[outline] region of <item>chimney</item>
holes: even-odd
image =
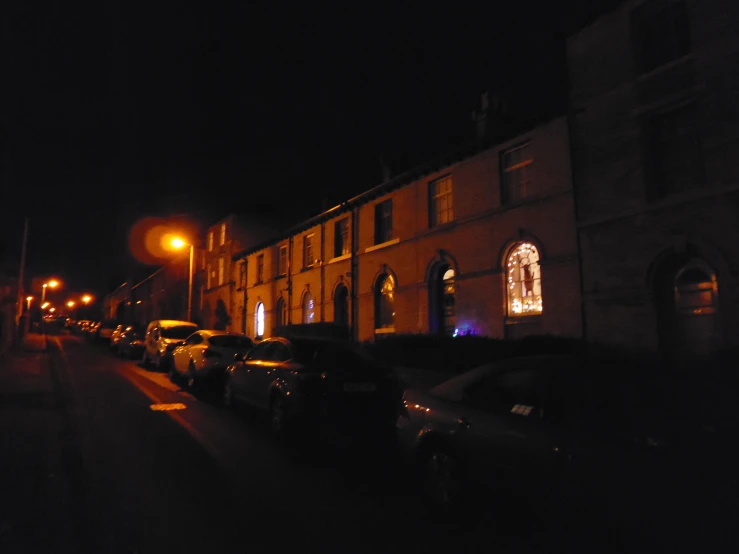
[[[484,139],[487,133],[487,124],[489,104],[488,101],[488,91],[481,94],[481,108],[479,112],[475,111],[472,112],[472,120],[476,123],[478,140]]]
[[[391,176],[391,172],[389,164],[386,161],[384,157],[380,157],[380,161],[382,173],[382,182],[386,182],[390,180]]]

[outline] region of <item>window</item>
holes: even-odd
[[[684,1],[670,1],[660,0],[646,3],[632,11],[632,37],[635,59],[638,72],[642,74],[650,71],[688,54],[691,49],[691,43],[688,18]]]
[[[225,265],[225,260],[223,256],[221,256],[218,260],[218,285],[222,285],[224,281]]]
[[[528,195],[531,176],[531,165],[533,161],[530,148],[530,143],[505,151],[502,156],[501,165],[502,199],[505,204],[519,202],[525,199]]]
[[[396,285],[393,276],[389,274],[385,274],[377,280],[375,295],[375,330],[394,330],[395,319],[394,298],[395,289]]]
[[[713,314],[716,310],[716,293],[718,288],[716,274],[699,265],[687,265],[679,271],[675,279],[674,292],[675,308],[677,313],[681,315],[698,315]]]
[[[247,262],[243,260],[240,264],[240,275],[239,284],[240,288],[242,288],[246,286],[247,276]]]
[[[200,334],[196,333],[187,338],[186,342],[185,340],[185,345],[191,346],[192,345],[196,345],[202,343],[204,339],[203,338]]]
[[[265,326],[265,310],[263,302],[258,302],[256,307],[255,314],[255,337],[259,338],[264,336]]]
[[[214,242],[214,233],[215,232],[211,231],[208,234],[208,250],[209,252],[213,250]]]
[[[211,264],[207,264],[207,272],[206,279],[207,283],[206,288],[208,289],[212,288],[212,271]]]
[[[250,338],[236,335],[217,335],[211,337],[208,342],[214,346],[225,348],[240,350],[248,350],[252,348],[254,344]]]
[[[258,284],[264,282],[264,255],[260,253],[257,257],[257,276],[256,280]]]
[[[451,222],[453,218],[452,187],[452,177],[448,176],[429,183],[429,201],[430,211],[429,218],[431,227]]]
[[[263,361],[267,361],[271,359],[271,353],[274,347],[273,345],[276,344],[272,341],[267,341],[257,345],[251,350],[247,356],[247,360]]]
[[[222,223],[220,229],[220,245],[224,245],[226,241],[226,233],[227,225],[226,223]]]
[[[282,297],[279,297],[276,304],[277,326],[282,327],[288,325],[288,316],[286,303]]]
[[[314,301],[311,293],[308,291],[304,294],[302,308],[303,312],[303,323],[307,324],[310,323],[314,323],[315,310]]]
[[[349,254],[350,252],[349,225],[349,218],[347,217],[335,223],[335,240],[334,257],[337,257]]]
[[[375,206],[375,244],[380,244],[392,240],[393,236],[392,214],[393,210],[392,199],[389,199],[380,203]]]
[[[304,236],[303,245],[303,267],[309,267],[313,265],[315,260],[314,257],[314,246],[313,242],[314,236],[313,234],[309,234]]]
[[[282,276],[286,275],[287,271],[287,245],[280,245],[278,252],[278,276]]]
[[[508,316],[514,316],[534,315],[542,312],[541,275],[538,250],[532,243],[522,243],[513,249],[507,260],[508,278]]]
[[[704,182],[702,152],[697,127],[697,119],[694,105],[686,105],[675,110],[656,115],[649,121],[647,133],[648,142],[647,161],[650,177],[647,193],[648,198],[652,200],[702,187]]]

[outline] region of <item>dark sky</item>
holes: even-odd
[[[319,213],[325,199],[329,206],[379,183],[381,156],[398,173],[474,137],[471,114],[484,90],[507,97],[510,117],[523,121],[560,114],[566,109],[566,71],[563,39],[604,8],[589,0],[571,0],[561,3],[527,2],[492,4],[447,3],[444,11],[427,11],[428,2],[416,6],[341,3],[323,10],[314,3],[271,3],[271,8],[215,2],[142,3],[105,0],[27,2],[10,0],[3,8],[2,147],[2,232],[0,254],[13,266],[19,256],[23,215],[32,217],[27,271],[30,276],[54,274],[70,281],[70,288],[103,292],[125,280],[136,265],[128,250],[127,235],[132,223],[142,216],[183,214],[204,226],[231,211],[263,213],[279,209],[295,218]]]

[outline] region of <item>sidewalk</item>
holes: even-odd
[[[71,552],[80,550],[74,540],[73,514],[63,460],[63,443],[64,422],[52,373],[46,337],[38,334],[29,334],[17,351],[0,361],[0,553]]]

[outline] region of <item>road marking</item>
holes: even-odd
[[[186,409],[186,405],[182,403],[172,403],[166,404],[152,404],[149,408],[153,411],[162,411],[181,410]]]

